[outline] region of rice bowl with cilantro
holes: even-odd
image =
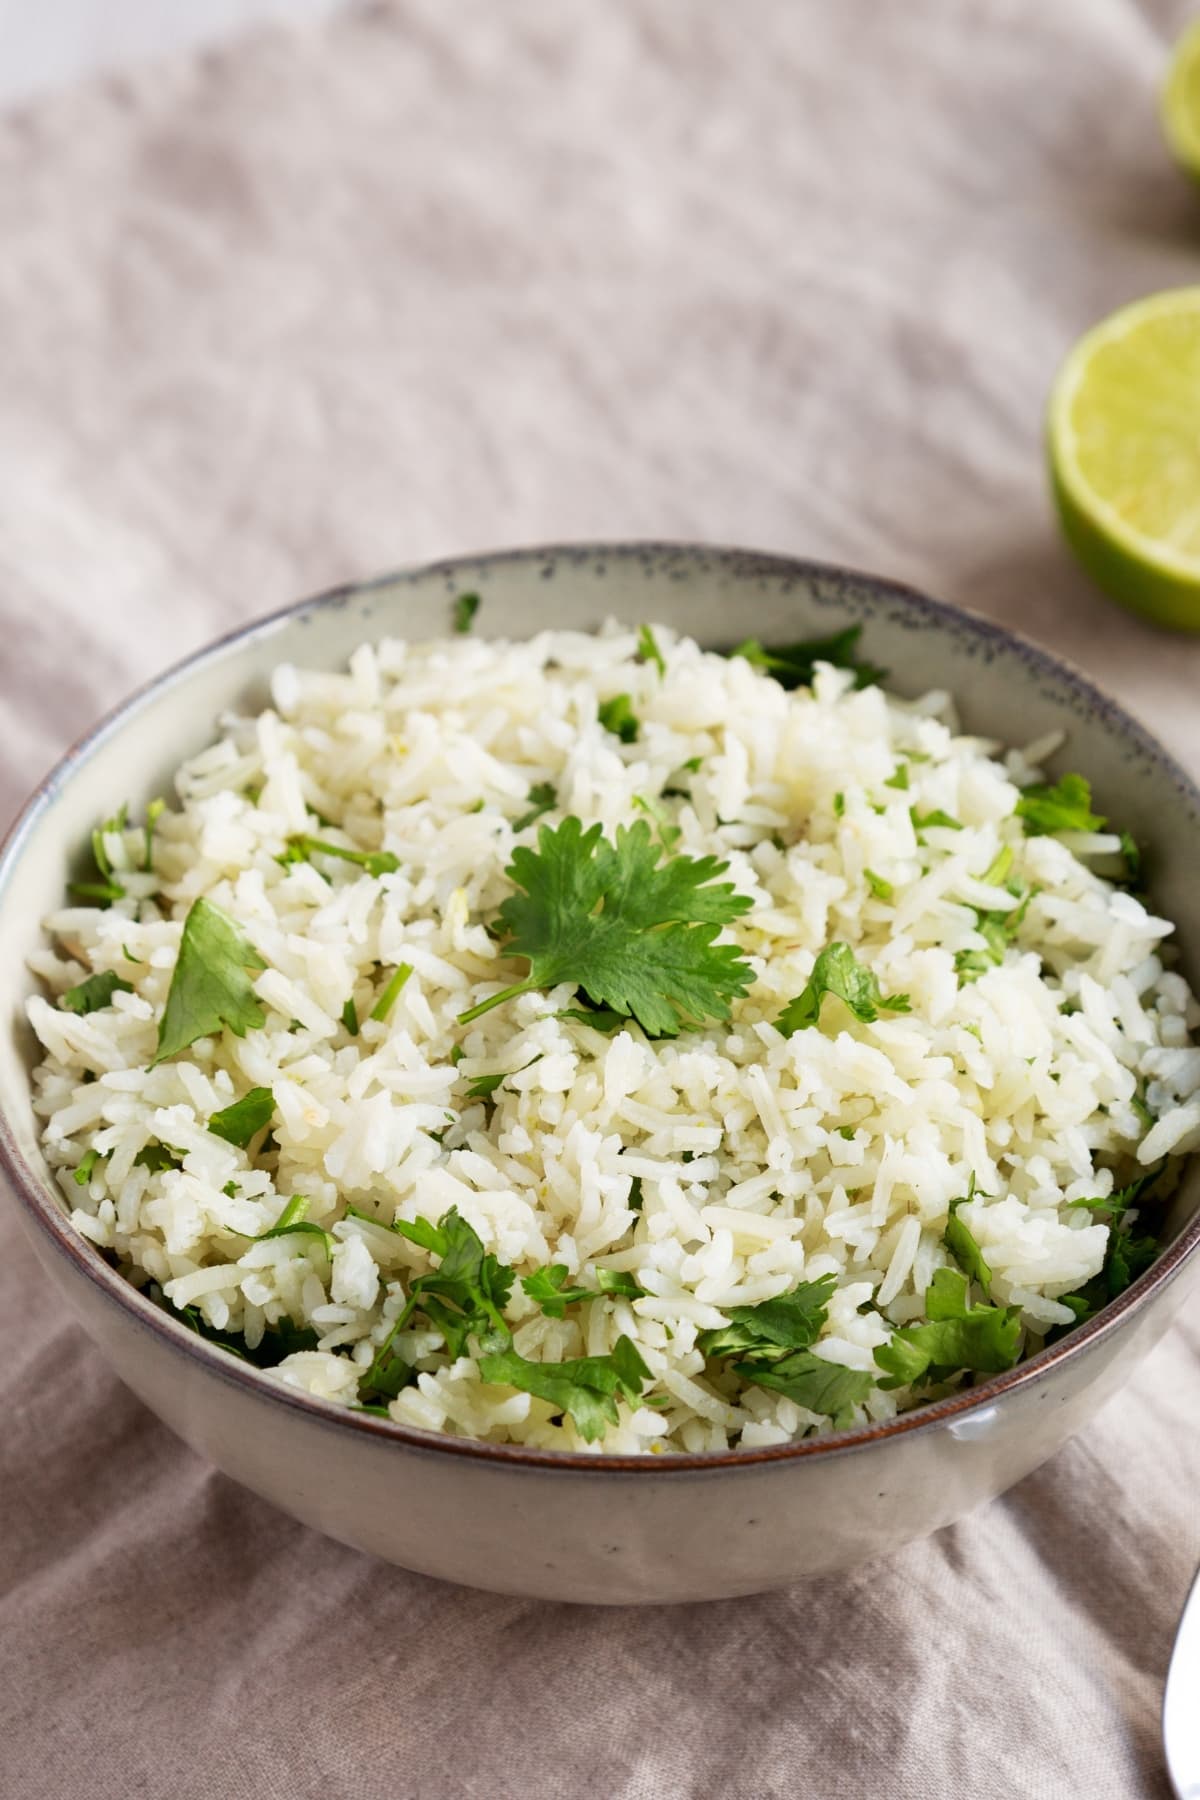
[[[98,825],[91,869],[49,924],[29,1017],[45,1054],[35,1080],[44,1147],[79,1230],[166,1310],[285,1384],[422,1429],[547,1449],[666,1453],[765,1447],[880,1419],[1012,1366],[1119,1294],[1155,1254],[1155,1214],[1200,1132],[1194,1001],[1164,951],[1172,929],[1139,896],[1136,845],[1099,813],[1083,775],[1046,776],[1055,741],[1008,749],[961,734],[947,694],[907,702],[888,695],[853,628],[820,642],[718,655],[658,625],[495,642],[474,637],[466,603],[450,639],[362,646],[343,675],[279,667],[269,711],[221,720],[217,742],[182,766],[168,806]]]

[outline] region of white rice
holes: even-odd
[[[178,809],[158,821],[152,874],[136,873],[141,833],[109,832],[105,847],[129,894],[107,909],[70,904],[46,920],[54,946],[34,959],[52,997],[95,971],[115,970],[133,988],[83,1018],[37,997],[27,1010],[46,1054],[36,1078],[45,1149],[79,1231],[141,1283],[253,1346],[285,1315],[320,1341],[278,1364],[278,1379],[349,1404],[414,1279],[438,1261],[392,1232],[345,1216],[348,1203],[386,1224],[458,1211],[518,1278],[555,1261],[592,1289],[597,1266],[633,1274],[646,1295],[586,1302],[551,1320],[516,1285],[506,1313],[523,1356],[550,1361],[608,1352],[625,1333],[651,1369],[657,1406],[625,1404],[597,1450],[703,1450],[781,1443],[831,1422],[705,1362],[696,1334],[806,1279],[838,1278],[817,1355],[866,1372],[893,1328],[920,1320],[953,1199],[978,1191],[959,1211],[993,1268],[992,1300],[1021,1307],[1026,1353],[1073,1316],[1059,1301],[1101,1270],[1109,1229],[1069,1201],[1109,1192],[1142,1167],[1200,1144],[1200,1053],[1189,1042],[1196,1002],[1161,957],[1171,927],[1088,865],[1117,871],[1115,837],[1026,837],[1013,807],[1054,741],[1011,752],[961,734],[946,694],[909,704],[823,665],[812,689],[789,693],[755,669],[655,627],[667,675],[636,659],[636,633],[613,625],[600,634],[361,646],[344,674],[277,669],[271,711],[221,721],[221,740],[178,772]],[[723,933],[751,956],[756,980],[730,1022],[650,1042],[635,1025],[609,1037],[556,1013],[578,1002],[571,987],[525,995],[463,1028],[457,1015],[520,976],[485,928],[513,887],[505,873],[531,786],[550,781],[558,794],[548,825],[571,813],[611,834],[669,788],[681,854],[719,854],[754,907]],[[266,1027],[207,1039],[149,1071],[186,912],[202,894],[237,920],[269,966],[254,979]],[[547,1447],[586,1447],[549,1402],[481,1381],[477,1360],[451,1356],[420,1316],[398,1345],[418,1373],[389,1411],[408,1426]],[[829,999],[818,1026],[785,1038],[773,1025],[830,941],[843,940],[912,1011],[864,1024]],[[1007,844],[1015,877],[1039,890],[1002,965],[960,984],[954,953],[979,945],[973,908],[1013,904],[980,878]],[[337,820],[349,843],[394,852],[401,870],[378,879],[347,863],[278,863],[289,834],[319,833],[309,810]],[[207,1118],[256,1085],[273,1089],[278,1157],[250,1158],[204,1129]],[[297,1235],[247,1245],[297,1193],[335,1246]],[[597,702],[629,693],[641,735],[626,745],[597,722]],[[367,1014],[400,961],[414,971],[384,1024]],[[857,1418],[884,1419],[921,1396],[874,1387]],[[153,1142],[182,1152],[182,1168],[154,1171],[135,1160]],[[490,1103],[465,1097],[473,1077],[510,1071]],[[915,836],[910,807],[962,821]],[[339,1021],[351,993],[363,1022],[356,1038]],[[101,1156],[83,1187],[73,1177],[89,1149]],[[892,899],[874,898],[865,871],[892,885]],[[904,763],[909,789],[886,785]]]

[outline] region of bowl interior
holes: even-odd
[[[213,739],[222,710],[262,708],[270,672],[281,661],[336,667],[366,638],[444,636],[456,594],[474,590],[483,600],[474,628],[484,636],[526,636],[545,628],[591,630],[610,618],[667,622],[712,647],[727,647],[750,635],[775,644],[862,624],[866,654],[891,670],[889,686],[909,697],[942,687],[954,693],[964,728],[1012,745],[1064,728],[1069,740],[1055,763],[1089,775],[1099,811],[1132,830],[1143,847],[1153,905],[1177,925],[1176,941],[1185,975],[1200,968],[1200,793],[1161,747],[1112,701],[1046,653],[990,624],[876,578],[781,558],[714,549],[641,545],[536,550],[436,565],[327,595],[249,627],[171,670],[98,727],[49,777],[14,829],[0,863],[0,1123],[27,1178],[61,1214],[63,1206],[40,1152],[29,1096],[37,1045],[24,1020],[23,1000],[36,986],[24,963],[42,939],[40,919],[63,903],[63,889],[94,824],[127,801],[135,815],[155,794],[170,793],[174,769]],[[1200,1159],[1196,1160],[1172,1202],[1163,1238],[1171,1242],[1200,1208]]]

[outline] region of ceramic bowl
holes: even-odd
[[[715,549],[637,545],[524,551],[417,569],[324,596],[248,627],[177,666],[125,704],[64,759],[28,805],[0,860],[0,1161],[40,1260],[72,1311],[123,1380],[185,1441],[237,1480],[311,1526],[391,1562],[451,1580],[526,1595],[605,1603],[682,1601],[752,1592],[871,1559],[951,1522],[1030,1472],[1097,1410],[1165,1331],[1200,1266],[1200,1179],[1183,1182],[1167,1224],[1165,1253],[1150,1271],[1092,1321],[1017,1369],[888,1423],[776,1448],[658,1459],[541,1452],[426,1434],[293,1392],[190,1333],[149,1303],[72,1230],[41,1158],[29,1097],[34,1044],[21,1005],[32,984],[23,963],[89,829],[121,797],[135,809],[166,786],[178,763],[210,742],[221,709],[264,705],[268,672],[280,659],[336,667],[363,638],[445,634],[452,597],[468,588],[483,596],[477,630],[520,637],[547,626],[593,628],[609,617],[664,620],[717,647],[754,634],[769,644],[862,622],[871,658],[888,666],[899,693],[952,689],[970,729],[1011,742],[1066,728],[1070,764],[1090,774],[1102,810],[1133,825],[1146,842],[1155,903],[1178,924],[1184,968],[1200,969],[1200,792],[1143,728],[1075,672],[1004,630],[886,581],[794,560]]]

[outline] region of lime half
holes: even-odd
[[[1183,168],[1200,182],[1200,19],[1185,31],[1174,50],[1162,98],[1161,108],[1163,127],[1172,151]]]
[[[1070,353],[1056,378],[1048,408],[1048,446],[1054,492],[1065,533],[1084,568],[1113,598],[1160,623],[1200,632],[1200,286],[1164,292],[1118,311],[1085,335]]]

